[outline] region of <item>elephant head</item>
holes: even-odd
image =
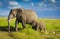
[[[9,20],[15,18],[17,13],[20,12],[24,11],[20,8],[18,9],[11,9],[9,14],[8,17],[8,21],[11,21]]]

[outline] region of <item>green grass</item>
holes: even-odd
[[[43,19],[44,23],[45,22],[48,33],[49,34],[45,34],[45,32],[36,31],[31,28],[31,25],[26,24],[26,28],[24,30],[22,27],[21,23],[18,25],[19,29],[19,31],[17,32],[14,31],[15,27],[15,19],[12,19],[11,23],[10,21],[11,28],[11,32],[9,34],[7,30],[8,25],[7,18],[1,17],[0,18],[0,39],[60,39],[60,20],[53,20]],[[37,20],[39,21],[40,20],[41,22],[42,19]]]

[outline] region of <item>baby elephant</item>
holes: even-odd
[[[46,27],[43,21],[39,21],[41,22],[35,22],[35,23],[32,27],[32,29],[37,30],[43,31],[42,30],[46,31]]]
[[[41,22],[35,22],[32,27],[32,29],[37,30],[43,31],[42,30],[46,33],[44,34],[48,34],[48,33],[46,29],[46,26],[43,21],[39,21]]]

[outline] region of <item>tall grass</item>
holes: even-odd
[[[31,25],[26,24],[26,28],[24,30],[20,22],[19,26],[18,24],[19,30],[18,32],[13,31],[15,28],[15,19],[12,19],[10,23],[11,27],[11,31],[10,34],[7,30],[8,24],[7,18],[0,17],[0,39],[60,39],[60,20],[51,20],[43,19],[44,23],[46,24],[46,29],[47,27],[48,34],[45,34],[45,32],[36,31],[31,28]],[[43,20],[42,19],[37,20],[39,21]]]

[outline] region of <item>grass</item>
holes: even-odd
[[[49,34],[45,34],[45,32],[36,31],[31,28],[31,25],[26,24],[26,28],[24,30],[22,27],[21,23],[18,25],[19,29],[19,31],[17,32],[14,31],[15,27],[15,19],[13,19],[10,23],[11,27],[11,31],[10,34],[7,30],[9,29],[7,29],[8,25],[7,18],[1,17],[0,18],[0,39],[60,39],[60,20],[53,20],[43,19],[44,22],[45,22],[47,30]],[[42,19],[38,19],[41,21]]]

